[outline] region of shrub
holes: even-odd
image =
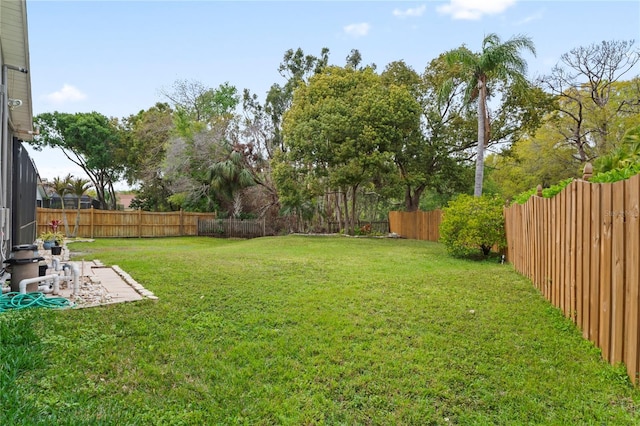
[[[551,198],[559,193],[573,181],[573,178],[569,178],[564,180],[563,180],[554,185],[549,187],[542,190],[542,196],[545,198]],[[520,194],[515,197],[514,203],[521,204],[525,204],[530,197],[534,196],[537,192],[537,188],[533,188]]]
[[[640,162],[636,162],[628,165],[624,167],[615,169],[605,172],[598,173],[591,178],[589,182],[596,183],[611,183],[619,181],[628,179],[637,174],[640,173]]]
[[[458,257],[472,257],[479,254],[485,257],[489,255],[492,247],[496,245],[500,248],[505,247],[506,241],[504,226],[503,209],[504,201],[497,197],[489,196],[474,197],[467,195],[461,195],[449,202],[443,210],[443,217],[440,229],[440,239],[451,255]]]
[[[356,229],[355,234],[358,235],[371,235],[372,233],[372,225],[369,223],[368,223]]]

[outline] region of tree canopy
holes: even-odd
[[[385,86],[380,77],[369,67],[359,70],[349,67],[342,68],[333,66],[310,78],[308,84],[299,86],[295,92],[291,109],[285,114],[283,130],[286,152],[284,160],[292,170],[301,175],[312,178],[316,196],[328,192],[338,192],[342,198],[343,217],[347,228],[353,230],[355,222],[355,206],[358,188],[366,183],[379,179],[381,175],[392,171],[393,161],[392,149],[419,129],[420,106],[405,87],[394,85]],[[346,203],[350,196],[351,206]]]
[[[59,147],[68,158],[86,171],[104,208],[115,208],[114,183],[122,178],[135,187],[134,207],[159,211],[173,210],[216,211],[223,216],[269,216],[278,232],[281,228],[357,231],[357,220],[384,219],[390,209],[440,208],[460,193],[497,194],[510,198],[536,184],[547,186],[579,174],[585,160],[596,160],[596,170],[634,170],[638,161],[637,129],[640,123],[640,80],[637,75],[624,80],[640,59],[632,42],[604,42],[568,51],[550,74],[532,84],[527,80],[524,53],[536,53],[532,41],[522,34],[503,42],[496,34],[487,35],[477,53],[463,45],[428,61],[421,74],[402,61],[389,62],[380,72],[353,48],[340,66],[330,63],[329,50],[323,47],[317,56],[299,49],[287,49],[277,69],[283,80],[270,86],[264,100],[245,89],[241,93],[228,81],[213,87],[196,80],[180,79],[162,92],[166,100],[121,120],[95,113],[44,113],[35,118],[41,132],[32,143],[36,147]]]
[[[559,122],[558,130],[560,142],[571,146],[575,151],[574,156],[582,163],[593,160],[615,148],[627,129],[634,125],[629,123],[621,126],[621,121],[637,118],[640,113],[640,81],[637,76],[630,81],[624,82],[620,80],[640,61],[640,51],[633,49],[634,41],[603,41],[603,42],[575,48],[562,55],[560,62],[552,70],[550,74],[541,78],[540,86],[556,97],[557,105],[554,115]]]
[[[123,175],[125,169],[126,157],[122,134],[119,128],[117,120],[108,118],[98,112],[69,114],[56,111],[52,113],[44,113],[37,116],[34,121],[40,129],[40,134],[35,137],[32,144],[36,150],[46,146],[60,149],[69,160],[80,167],[86,173],[96,190],[98,200],[104,208],[115,209],[116,205],[115,192],[113,186]]]

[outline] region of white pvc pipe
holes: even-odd
[[[47,280],[52,279],[54,280],[54,294],[58,294],[59,286],[59,275],[55,274],[51,274],[53,275],[48,275],[31,278],[24,279],[20,281],[19,286],[19,293],[26,294],[26,288],[28,284],[37,283]]]
[[[73,294],[76,295],[78,294],[80,289],[80,285],[79,281],[80,273],[78,266],[75,264],[71,264],[71,267],[73,275]]]
[[[2,289],[1,293],[6,293],[11,291],[10,287],[5,287],[6,281],[6,280],[10,278],[10,273],[9,273],[5,271],[0,277],[0,286]]]
[[[73,264],[66,264],[65,267],[69,267],[72,271],[72,275],[66,275],[54,274],[25,279],[19,282],[19,292],[22,294],[26,294],[26,285],[34,283],[38,283],[46,280],[53,279],[53,294],[55,295],[59,294],[59,284],[60,280],[73,281],[73,294],[78,295],[80,289],[79,280],[80,273],[77,265]]]
[[[41,284],[38,288],[39,292],[45,293],[49,293],[53,292],[53,290],[51,286],[46,284],[42,285]]]
[[[78,266],[72,263],[70,264],[65,264],[63,268],[65,274],[60,278],[67,281],[73,280],[73,294],[76,295],[79,293],[80,287],[79,282],[80,272]],[[66,274],[68,269],[71,269],[72,274],[70,275]]]

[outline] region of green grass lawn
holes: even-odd
[[[347,424],[576,425],[593,424],[620,425],[640,423],[640,392],[631,386],[622,367],[613,367],[602,361],[598,350],[509,265],[451,259],[440,244],[410,240],[290,236],[244,240],[199,238],[102,240],[71,244],[78,257],[118,265],[158,296],[159,300],[63,311],[35,310],[0,314],[1,361],[0,424],[176,424]]]

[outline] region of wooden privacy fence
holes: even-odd
[[[640,174],[628,180],[604,184],[575,181],[553,198],[532,197],[525,205],[514,205],[504,210],[508,247],[508,258],[517,271],[530,278],[539,291],[552,303],[559,308],[581,328],[584,337],[590,340],[602,350],[603,357],[613,364],[623,362],[632,381],[638,385],[640,362],[639,322],[640,248],[639,202],[640,198]]]
[[[441,210],[434,210],[432,211],[417,211],[409,212],[393,211],[389,212],[389,231],[398,235],[404,238],[432,241],[438,241],[440,237],[439,229],[442,218],[442,214]]]
[[[212,219],[216,217],[215,213],[168,212],[124,211],[99,210],[91,208],[80,210],[80,219],[77,236],[93,238],[100,237],[151,237],[190,236],[198,235],[198,219],[203,218]],[[69,232],[73,232],[77,211],[57,209],[37,208],[37,236],[43,232],[51,230],[49,224],[53,220],[62,220],[66,213]],[[58,231],[65,232],[61,221]]]
[[[264,219],[260,220],[221,219],[203,218],[198,218],[198,235],[205,236],[225,237],[236,238],[252,238],[264,236],[266,233],[266,224]]]

